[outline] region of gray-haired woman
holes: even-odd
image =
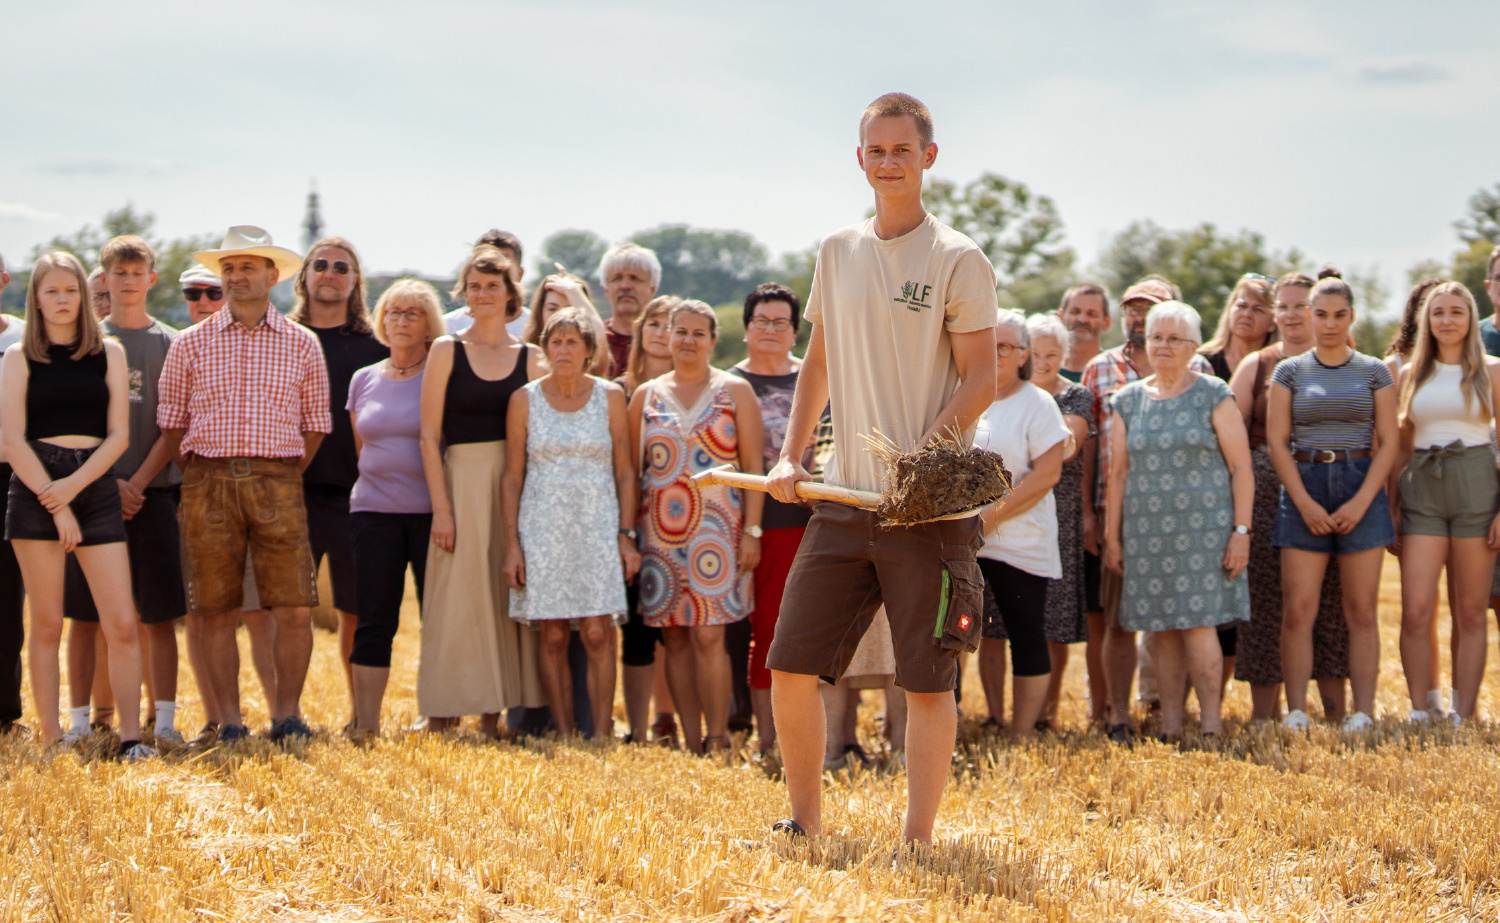
[[[1060,692],[1071,644],[1088,642],[1087,658],[1091,700],[1102,704],[1105,698],[1104,680],[1098,654],[1102,638],[1090,639],[1086,614],[1082,512],[1082,481],[1094,477],[1094,399],[1091,391],[1061,376],[1060,372],[1072,338],[1063,322],[1054,314],[1036,314],[1027,319],[1026,326],[1031,342],[1032,384],[1052,395],[1073,437],[1073,451],[1065,453],[1060,479],[1053,489],[1056,507],[1057,535],[1062,576],[1048,583],[1044,626],[1051,662],[1051,673],[1040,726],[1051,729],[1056,726]]]
[[[1153,306],[1146,322],[1146,349],[1155,373],[1121,388],[1112,401],[1110,480],[1107,502],[1105,566],[1123,576],[1119,621],[1127,631],[1152,631],[1164,739],[1181,735],[1186,682],[1190,679],[1201,705],[1201,731],[1213,735],[1220,727],[1222,653],[1216,627],[1249,617],[1248,585],[1243,573],[1249,558],[1249,526],[1254,490],[1246,431],[1229,386],[1218,378],[1193,371],[1189,365],[1201,340],[1201,322],[1195,309],[1173,300]]]

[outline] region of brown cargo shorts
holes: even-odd
[[[897,683],[911,693],[952,692],[958,679],[958,653],[976,649],[980,635],[984,584],[974,555],[983,542],[977,517],[905,527],[884,528],[875,513],[826,501],[816,507],[790,571],[767,667],[774,671],[819,676],[832,684],[844,673],[880,605],[885,605],[894,647]]]
[[[189,611],[196,615],[215,615],[242,606],[247,549],[251,549],[261,607],[305,607],[317,604],[315,572],[310,551],[299,458],[208,458],[190,454],[185,462],[179,512],[187,577]]]

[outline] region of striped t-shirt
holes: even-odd
[[[1329,367],[1317,360],[1314,349],[1279,362],[1272,374],[1271,382],[1289,389],[1292,395],[1292,441],[1294,451],[1368,449],[1372,443],[1375,393],[1394,384],[1388,368],[1377,358],[1354,351],[1343,365]]]

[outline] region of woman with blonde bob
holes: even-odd
[[[1495,408],[1500,405],[1500,359],[1485,356],[1479,332],[1477,307],[1469,290],[1459,282],[1447,282],[1431,287],[1420,309],[1410,363],[1402,368],[1396,396],[1401,446],[1390,491],[1393,516],[1399,525],[1402,586],[1401,656],[1412,703],[1411,720],[1428,721],[1432,655],[1431,630],[1441,572],[1448,568],[1454,626],[1453,652],[1456,719],[1472,719],[1486,660],[1488,594],[1500,532],[1500,481],[1490,440]]]
[[[87,306],[88,275],[70,253],[49,253],[36,261],[27,290],[23,341],[8,348],[0,365],[0,419],[5,455],[12,467],[5,526],[23,576],[32,617],[28,653],[32,690],[43,745],[58,743],[65,736],[59,721],[59,646],[62,632],[65,558],[72,551],[88,580],[107,642],[111,683],[117,701],[121,758],[131,762],[156,755],[140,741],[139,703],[142,671],[121,503],[112,468],[129,443],[129,386],[125,353],[116,341],[104,338],[97,318]]]
[[[586,280],[565,272],[560,272],[544,278],[533,294],[529,314],[522,338],[529,344],[542,346],[542,335],[547,322],[559,310],[570,307],[578,309],[590,325],[598,342],[606,342],[605,324],[591,300],[589,287]],[[586,373],[599,377],[607,377],[610,363],[610,355],[607,349],[599,349]]]
[[[407,278],[396,281],[380,297],[374,309],[374,336],[391,350],[390,357],[353,374],[346,407],[352,418],[359,474],[352,491],[350,523],[355,541],[359,612],[350,658],[356,713],[355,734],[379,734],[382,702],[390,671],[393,640],[398,629],[407,569],[411,569],[420,606],[424,594],[428,544],[432,523],[432,504],[424,472],[420,442],[421,396],[430,343],[445,331],[438,291],[425,281]]]

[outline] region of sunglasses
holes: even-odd
[[[323,258],[319,258],[312,261],[310,265],[314,272],[325,272],[331,264],[334,271],[340,275],[347,275],[351,270],[351,266],[349,262],[341,260],[330,261]]]
[[[213,301],[221,300],[224,296],[222,287],[211,287],[209,288],[189,288],[183,290],[183,297],[190,302],[197,302],[202,297],[206,296],[208,300]]]
[[[1275,283],[1274,279],[1268,276],[1262,274],[1251,272],[1247,272],[1241,277],[1244,279]]]

